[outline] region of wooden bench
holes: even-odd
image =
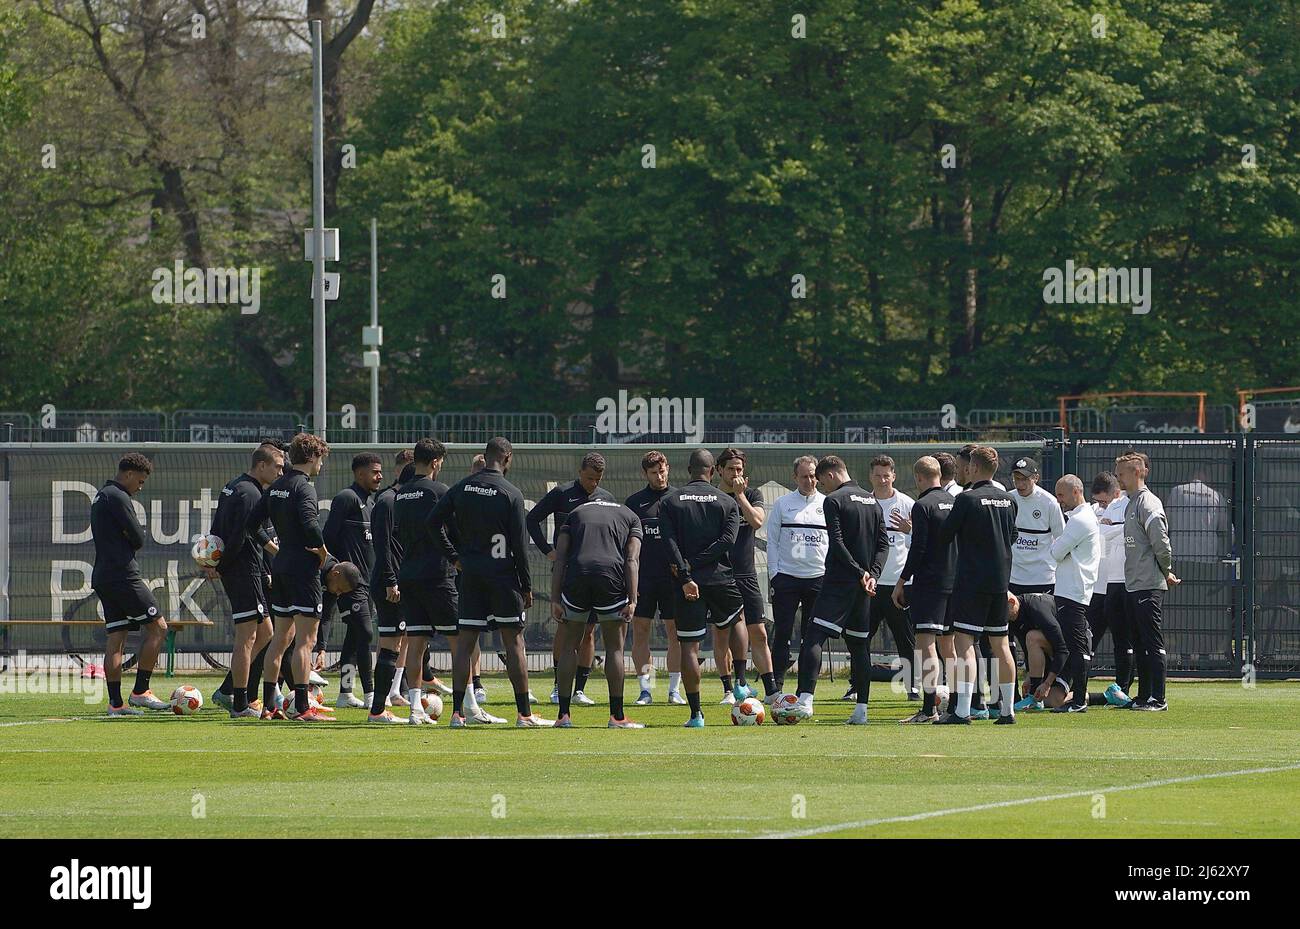
[[[103,627],[103,622],[99,620],[0,620],[0,652],[8,652],[10,628],[29,626],[56,627],[77,626],[94,626]],[[194,620],[167,620],[168,629],[165,642],[166,662],[165,677],[173,677],[175,669],[175,646],[177,629],[183,627],[216,627],[216,623]]]

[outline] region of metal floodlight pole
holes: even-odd
[[[377,261],[377,219],[372,218],[371,225],[371,327],[376,330],[379,324],[378,318]],[[377,363],[371,369],[371,442],[376,445],[379,441],[379,368]]]
[[[326,348],[324,271],[325,267],[324,196],[322,41],[322,25],[320,19],[311,20],[312,52],[313,117],[312,132],[313,186],[313,268],[314,312],[313,391],[315,431],[322,439],[326,438]]]

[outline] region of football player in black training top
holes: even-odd
[[[263,718],[276,718],[274,685],[291,639],[294,643],[291,659],[295,701],[291,718],[306,722],[332,720],[332,715],[309,705],[308,685],[312,651],[323,606],[321,570],[329,557],[320,528],[317,498],[312,479],[318,475],[330,449],[325,441],[314,435],[300,432],[290,443],[285,473],[267,490],[249,517],[248,527],[251,533],[269,516],[280,544],[272,566],[272,603],[274,631],[264,664]]]
[[[850,659],[851,686],[857,703],[847,723],[851,725],[866,725],[870,685],[870,599],[876,596],[878,580],[885,565],[890,544],[882,507],[873,495],[852,480],[842,459],[832,455],[820,459],[815,472],[820,488],[826,496],[823,506],[829,543],[824,580],[813,610],[808,636],[801,644],[797,701],[793,705],[777,702],[777,712],[801,719],[811,718],[817,677],[820,673],[822,644],[829,638],[844,636]]]
[[[640,518],[643,535],[639,564],[638,585],[633,623],[633,661],[638,673],[639,694],[635,705],[650,705],[653,701],[651,687],[653,668],[650,644],[652,624],[656,614],[663,620],[667,639],[667,667],[669,678],[667,703],[682,706],[686,701],[680,694],[680,643],[676,635],[675,608],[676,596],[666,547],[661,539],[659,509],[663,497],[673,489],[669,484],[669,462],[660,451],[651,451],[642,456],[641,467],[648,485],[629,497],[624,504]]]
[[[266,649],[272,637],[271,610],[264,583],[263,552],[275,553],[278,547],[264,525],[251,533],[248,528],[248,516],[257,505],[266,489],[283,474],[284,454],[274,445],[264,442],[254,451],[250,468],[224,486],[209,531],[223,541],[222,554],[215,567],[203,569],[208,578],[219,578],[230,603],[234,637],[229,673],[213,697],[213,702],[228,709],[232,718],[258,717],[259,712],[248,705],[258,697]]]
[[[1007,597],[1012,561],[1012,547],[1017,535],[1014,504],[1009,494],[992,483],[998,466],[998,452],[989,446],[978,446],[970,451],[968,471],[972,484],[957,497],[949,517],[942,526],[940,537],[944,544],[958,543],[956,571],[953,586],[957,700],[953,709],[938,718],[935,724],[969,724],[971,720],[971,700],[976,687],[977,660],[975,643],[980,635],[987,636],[996,665],[990,661],[990,675],[995,673],[1001,708],[996,724],[1014,724],[1014,694],[1016,671],[1009,644],[1008,605]]]
[[[626,627],[634,612],[642,531],[640,520],[630,508],[611,500],[591,500],[574,508],[561,528],[556,547],[557,555],[551,586],[552,614],[559,625],[558,634],[563,639],[558,680],[561,710],[555,727],[571,728],[570,699],[578,655],[577,648],[586,627],[599,623],[606,648],[605,668],[610,704],[608,728],[639,729],[643,726],[624,717],[624,646]]]
[[[553,564],[557,561],[553,544],[566,518],[576,507],[592,499],[614,500],[612,494],[599,486],[605,470],[605,458],[598,453],[590,452],[583,457],[576,480],[554,486],[528,513],[526,521],[530,537]],[[575,687],[572,702],[585,706],[594,704],[583,692],[594,661],[594,625],[583,626],[583,635],[579,649]],[[557,676],[561,657],[559,634],[553,639],[553,663]],[[553,539],[550,543],[546,540],[543,525],[544,519],[554,515]],[[552,704],[560,703],[558,685],[549,697]]]
[[[527,610],[534,602],[528,559],[523,493],[505,478],[512,459],[512,446],[504,437],[490,439],[484,451],[485,468],[460,480],[441,497],[429,517],[429,531],[449,562],[460,572],[458,631],[453,659],[453,704],[452,729],[466,726],[463,699],[467,687],[474,647],[481,631],[500,628],[517,710],[516,725],[521,728],[551,727],[554,723],[538,716],[531,711],[523,632]],[[449,531],[457,537],[452,543]]]
[[[660,529],[668,551],[676,586],[677,635],[681,644],[683,683],[691,715],[685,727],[702,728],[705,724],[700,701],[699,647],[710,625],[715,629],[726,630],[742,620],[743,602],[727,559],[740,525],[739,507],[733,498],[711,485],[716,460],[707,449],[696,449],[687,462],[690,482],[666,495],[660,505]]]
[[[112,717],[143,715],[139,709],[166,710],[169,704],[156,698],[149,687],[149,680],[167,632],[167,625],[148,586],[143,582],[135,554],[143,545],[145,537],[130,499],[141,490],[152,471],[152,463],[141,453],[128,453],[119,462],[116,476],[106,482],[96,495],[91,505],[90,518],[95,557],[91,585],[101,602],[105,622],[106,638],[104,668],[109,697],[108,715]],[[121,674],[124,645],[128,631],[143,629],[143,642],[137,656],[136,682],[126,706],[121,696]]]
[[[356,565],[362,574],[363,582],[344,598],[325,594],[323,613],[327,619],[336,605],[346,632],[340,655],[339,693],[336,704],[340,708],[360,708],[368,705],[354,695],[353,688],[358,678],[366,695],[373,691],[370,650],[370,628],[372,620],[371,592],[369,583],[374,561],[373,537],[370,517],[383,477],[382,459],[376,454],[366,451],[355,456],[352,461],[353,483],[334,496],[323,531],[326,547],[337,556]],[[315,649],[320,653],[327,644],[323,631]]]

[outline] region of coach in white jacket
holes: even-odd
[[[1072,699],[1052,712],[1085,712],[1087,708],[1087,680],[1091,657],[1091,639],[1087,619],[1087,607],[1098,579],[1103,548],[1097,517],[1084,496],[1083,484],[1077,476],[1069,473],[1058,480],[1055,494],[1065,518],[1064,530],[1052,541],[1049,551],[1055,566],[1055,598],[1058,623],[1071,652],[1066,671],[1072,693]]]
[[[801,640],[806,631],[822,582],[829,542],[823,510],[825,495],[818,491],[815,476],[816,458],[803,456],[794,461],[794,477],[797,489],[777,499],[765,523],[767,563],[774,624],[771,648],[773,667],[778,690],[782,689],[785,672],[790,662],[791,641],[796,614],[801,610],[800,620]]]

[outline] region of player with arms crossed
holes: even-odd
[[[767,632],[764,604],[755,565],[755,535],[765,524],[764,504],[760,491],[750,487],[745,473],[746,457],[742,449],[727,448],[717,458],[720,489],[736,501],[741,516],[737,536],[728,555],[728,561],[744,604],[743,623],[738,623],[727,633],[714,630],[715,659],[724,689],[723,704],[734,704],[740,692],[747,697],[756,695],[744,677],[748,651],[752,651],[755,666],[763,683],[767,703],[777,693]],[[729,666],[735,677],[736,690],[732,692]]]
[[[526,612],[534,600],[527,558],[527,537],[523,494],[505,478],[514,453],[510,442],[503,437],[494,437],[484,449],[485,468],[462,479],[441,497],[428,518],[428,529],[446,559],[459,569],[461,582],[458,607],[458,629],[453,660],[453,704],[452,729],[466,726],[463,703],[474,652],[480,632],[500,628],[517,710],[517,728],[543,728],[554,724],[532,713],[523,634]],[[448,529],[455,532],[456,540],[453,544]]]
[[[321,572],[330,556],[325,546],[319,522],[319,507],[312,479],[319,474],[330,446],[314,434],[298,433],[289,444],[288,464],[283,475],[272,484],[249,515],[248,530],[253,533],[269,515],[280,545],[272,564],[273,637],[267,652],[264,669],[263,719],[278,718],[274,702],[276,680],[291,639],[294,644],[291,659],[295,704],[292,719],[305,722],[333,721],[332,715],[309,705],[308,684],[312,650],[323,605]]]
[[[578,506],[592,499],[614,500],[613,495],[599,486],[605,470],[605,458],[597,452],[590,452],[582,458],[577,479],[552,488],[528,513],[526,520],[529,535],[542,553],[554,564],[557,558],[553,545],[546,540],[543,523],[548,516],[554,516],[553,540],[557,536],[568,514]],[[572,695],[572,702],[586,706],[594,704],[583,692],[594,661],[594,625],[582,627],[584,633],[579,650],[575,691]],[[551,704],[559,703],[558,670],[561,657],[558,634],[553,641],[553,661],[558,682],[550,697]]]
[[[624,716],[624,643],[627,624],[634,613],[642,535],[641,521],[631,509],[614,501],[592,500],[578,506],[568,516],[557,537],[555,566],[551,590],[552,614],[557,623],[561,643],[558,676],[560,707],[556,728],[571,728],[570,701],[578,656],[578,645],[587,626],[599,623],[606,648],[605,670],[610,702],[608,728],[631,729],[645,728]]]
[[[798,700],[788,708],[778,701],[778,711],[802,719],[812,718],[816,680],[820,672],[822,644],[828,639],[844,636],[850,657],[850,684],[856,696],[856,705],[847,723],[851,725],[866,725],[870,687],[870,599],[876,595],[878,580],[884,568],[890,545],[882,508],[874,497],[851,479],[843,459],[833,455],[821,458],[816,467],[816,477],[825,495],[824,509],[829,545],[825,577],[814,609],[808,635],[800,645]]]
[[[218,577],[231,605],[231,616],[235,634],[228,676],[213,697],[214,704],[226,706],[232,718],[257,718],[260,714],[248,705],[256,698],[263,670],[264,652],[272,637],[271,609],[263,582],[263,551],[275,554],[277,546],[263,525],[254,532],[249,530],[248,516],[257,507],[265,490],[283,474],[284,454],[274,445],[263,443],[253,452],[250,469],[223,486],[209,531],[223,541],[222,555],[215,567],[203,572],[210,577]]]
[[[638,582],[633,619],[633,661],[638,673],[639,695],[635,705],[648,705],[652,703],[651,683],[653,671],[650,643],[652,625],[657,613],[664,623],[667,640],[667,667],[669,678],[667,703],[682,706],[687,702],[680,694],[680,643],[676,634],[675,607],[676,598],[667,549],[662,540],[660,528],[660,505],[664,497],[674,489],[669,484],[669,464],[662,452],[650,451],[642,458],[641,467],[648,485],[625,500],[625,505],[640,519],[643,536],[639,561]]]
[[[699,648],[711,623],[715,629],[726,630],[741,620],[743,601],[735,583],[727,557],[737,535],[740,519],[738,506],[731,496],[716,489],[711,482],[715,469],[715,459],[707,449],[695,449],[688,461],[689,483],[665,496],[660,507],[660,528],[669,552],[670,565],[677,587],[677,635],[681,645],[682,674],[690,715],[686,728],[703,728],[705,724],[700,701],[700,682]]]
[[[940,541],[944,545],[958,544],[953,596],[956,605],[953,617],[957,699],[955,708],[939,717],[934,724],[970,724],[977,665],[975,643],[979,635],[987,635],[995,661],[997,688],[1002,709],[997,724],[1013,724],[1016,671],[1008,640],[1007,597],[1013,547],[1016,537],[1014,505],[1011,496],[991,483],[999,462],[996,449],[978,445],[970,453],[967,473],[973,483],[956,498],[953,509],[941,528]]]
[[[120,459],[115,477],[105,482],[93,500],[90,513],[91,532],[95,548],[95,561],[92,573],[92,587],[101,602],[105,624],[106,638],[104,668],[109,697],[108,717],[143,715],[139,709],[166,710],[169,704],[156,698],[150,689],[149,680],[167,632],[167,625],[148,586],[143,582],[135,555],[146,539],[130,499],[140,492],[152,471],[152,463],[141,453],[128,453]],[[143,641],[138,655],[135,685],[125,706],[121,696],[121,678],[124,646],[128,632],[143,629]]]

